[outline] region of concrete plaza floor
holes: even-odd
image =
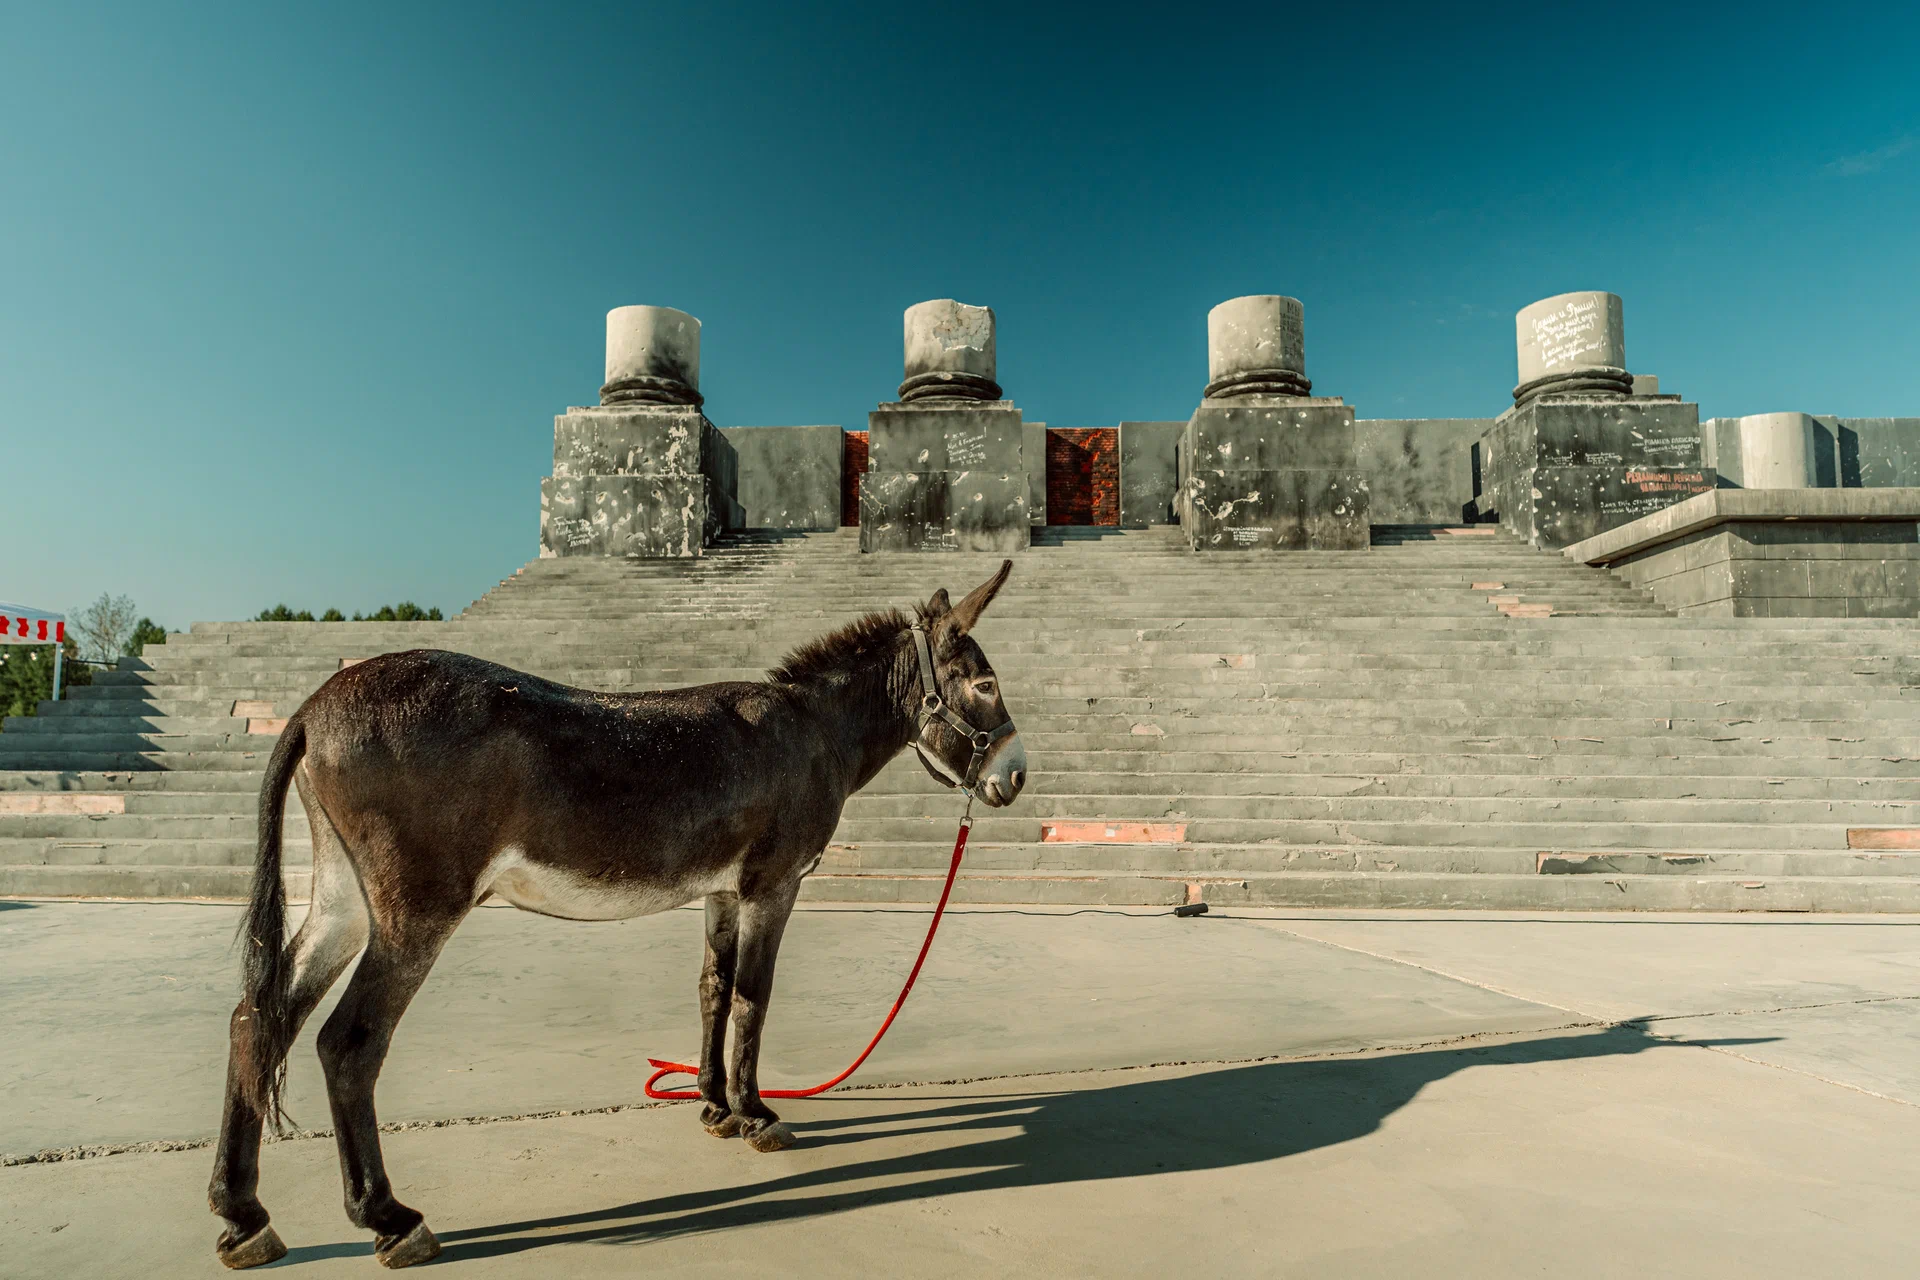
[[[691,909],[622,924],[570,925],[489,906],[462,926],[402,1025],[379,1088],[388,1164],[401,1198],[423,1210],[447,1249],[437,1266],[470,1275],[803,1275],[1608,1276],[1634,1274],[1911,1276],[1920,1243],[1920,920],[1907,917],[1709,917],[1237,911],[1185,921],[1152,911],[978,908],[951,914],[906,1013],[850,1091],[781,1106],[801,1145],[770,1156],[705,1136],[689,1106],[644,1101],[645,1057],[693,1052],[700,915]],[[202,904],[0,903],[0,1277],[217,1275],[204,1193],[222,1078],[237,909]],[[878,1024],[927,922],[923,911],[816,907],[797,913],[785,945],[762,1071],[764,1085],[810,1083],[841,1068]],[[268,1145],[261,1193],[302,1275],[372,1274],[368,1240],[343,1218],[333,1143],[307,1136]],[[297,1122],[322,1127],[327,1106],[310,1042],[322,1009],[294,1054],[289,1107]]]

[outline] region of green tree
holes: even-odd
[[[53,646],[0,646],[0,716],[31,716],[37,714],[38,703],[51,697],[53,670]],[[77,660],[77,642],[70,636],[65,643],[67,658],[63,674],[63,685],[68,688],[89,684],[91,680],[91,668]]]
[[[412,601],[404,601],[396,605],[386,605],[371,613],[354,615],[354,621],[410,622],[415,621],[444,621],[441,611],[437,606],[424,611]]]
[[[127,647],[128,654],[132,656],[140,656],[147,645],[162,645],[166,643],[167,633],[165,628],[153,622],[150,618],[141,617],[136,625]]]
[[[444,621],[443,615],[438,606],[424,609],[411,601],[404,601],[396,605],[384,605],[373,611],[365,613],[356,612],[352,617],[353,621],[407,622],[412,621]],[[312,622],[316,620],[313,614],[306,610],[294,611],[288,605],[281,603],[260,612],[253,620],[265,622]],[[317,620],[323,622],[336,622],[348,620],[338,608],[328,608]]]

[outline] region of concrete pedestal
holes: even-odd
[[[1505,412],[1494,424],[1483,453],[1481,511],[1495,510],[1503,527],[1538,547],[1558,549],[1650,514],[1715,486],[1715,472],[1705,464],[1697,404],[1669,401],[1537,396]]]
[[[554,473],[541,485],[541,556],[612,555],[658,558],[694,557],[730,522],[731,487],[725,474],[730,450],[700,409],[690,406],[624,405],[571,409],[555,421]]]
[[[986,551],[1008,554],[1030,546],[1029,478],[1021,413],[1010,401],[930,399],[882,404],[869,415],[869,469],[861,482],[861,551]]]
[[[1363,550],[1369,546],[1369,489],[1356,459],[1353,410],[1335,398],[1255,397],[1203,401],[1187,424],[1181,451],[1188,467],[1180,514],[1191,547],[1200,551],[1255,550]]]

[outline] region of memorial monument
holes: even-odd
[[[861,551],[1024,551],[1030,545],[1029,480],[1021,412],[1004,395],[997,381],[995,316],[992,310],[943,298],[908,307],[904,317],[904,377],[895,402],[884,402],[869,414],[868,470],[862,477],[860,500]]]
[[[695,557],[730,520],[734,481],[729,472],[730,450],[704,412],[699,386],[700,322],[689,314],[667,307],[625,306],[607,314],[605,378],[598,406],[571,408],[555,419],[553,474],[541,484],[541,556],[610,555],[656,558]]]
[[[1516,314],[1518,382],[1513,392],[1514,405],[1498,418],[1481,448],[1483,480],[1479,511],[1497,515],[1500,525],[1538,547],[1558,549],[1715,487],[1714,471],[1706,463],[1697,405],[1656,391],[1635,396],[1635,379],[1626,366],[1622,301],[1616,294],[1589,291],[1563,294],[1533,303]]]
[[[1209,380],[1201,403],[1189,420],[1179,448],[1186,480],[1179,504],[1190,547],[1199,551],[1288,549],[1363,550],[1370,545],[1368,484],[1357,466],[1353,410],[1337,397],[1314,397],[1305,372],[1303,304],[1296,298],[1255,294],[1230,300],[1213,308],[1208,317]]]

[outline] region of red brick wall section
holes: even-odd
[[[843,527],[858,527],[859,521],[860,476],[867,470],[869,453],[869,437],[867,431],[848,431],[844,442],[843,461],[841,523]]]
[[[1118,428],[1049,428],[1046,434],[1046,480],[1048,524],[1118,526],[1120,513]]]

